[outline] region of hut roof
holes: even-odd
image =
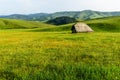
[[[71,30],[72,30],[73,33],[80,32],[93,32],[93,31],[87,24],[83,23],[77,23],[73,25]]]

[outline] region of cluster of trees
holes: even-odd
[[[48,21],[47,22],[47,23],[57,25],[67,24],[70,23],[76,22],[78,21],[74,18],[69,17],[65,16],[61,16],[63,17],[58,17],[54,19],[52,19]]]

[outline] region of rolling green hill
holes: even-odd
[[[69,31],[71,30],[71,26],[75,23],[65,24],[67,25],[61,25],[57,26],[43,23],[42,22],[30,21],[21,20],[7,19],[0,19],[0,29],[34,29],[31,31]],[[120,25],[119,20],[120,22],[120,17],[110,17],[106,18],[102,18],[90,20],[82,21],[88,24],[95,32],[104,32],[102,31],[107,32],[119,32],[120,30]],[[37,28],[35,29],[32,28]]]
[[[102,31],[107,32],[120,32],[120,25],[119,20],[120,22],[120,17],[110,17],[106,18],[103,18],[90,20],[82,21],[88,24],[95,32],[104,32]],[[71,23],[71,24],[62,25],[58,27],[52,27],[48,28],[36,29],[33,31],[70,31],[71,30],[71,26],[75,23]]]
[[[4,18],[17,19],[29,20],[44,21],[56,18],[56,17],[60,17],[65,16],[72,17],[79,20],[85,20],[98,18],[105,17],[116,16],[120,16],[120,12],[104,12],[96,11],[88,10],[85,10],[81,11],[66,11],[62,12],[48,13],[38,13],[26,15],[22,14],[15,14],[3,16],[0,16],[0,18]]]
[[[95,31],[101,31],[114,32],[120,32],[120,25],[119,20],[120,22],[120,17],[109,17],[107,18],[103,18],[99,19],[89,20],[85,21],[88,25],[92,27]]]
[[[31,21],[20,20],[10,19],[0,19],[0,29],[28,29],[37,28],[48,27],[52,27],[53,25],[46,24],[41,22]]]

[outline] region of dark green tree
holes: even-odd
[[[63,17],[58,17],[54,19],[47,21],[47,23],[57,25],[59,25],[71,23],[78,21],[74,18],[69,17],[65,16],[61,16]]]

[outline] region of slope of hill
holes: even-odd
[[[66,16],[75,18],[79,20],[85,20],[99,18],[103,17],[116,16],[120,16],[120,12],[105,12],[95,11],[89,10],[85,10],[83,11],[66,11],[62,12],[50,13],[51,14],[45,13],[39,13],[26,15],[16,14],[4,16],[0,16],[0,18],[5,18],[16,19],[31,20],[37,20],[41,21],[53,19],[57,17]]]
[[[41,22],[31,21],[20,20],[10,19],[0,19],[0,29],[26,29],[37,28],[46,27],[50,27],[54,25],[52,25],[46,24]]]
[[[119,20],[120,22],[120,17],[110,17],[106,18],[103,18],[90,20],[82,21],[88,24],[95,32],[104,32],[102,31],[107,32],[120,32],[120,25]],[[71,24],[62,25],[58,27],[44,28],[40,29],[36,29],[33,31],[70,31],[71,30],[71,26],[75,23],[71,23]]]
[[[29,20],[38,20],[43,21],[49,19],[48,16],[48,14],[46,13],[37,13],[35,14],[26,15],[20,14],[14,14],[10,15],[0,16],[0,18],[7,18],[12,19],[16,19]]]
[[[92,27],[95,31],[102,31],[115,32],[120,32],[120,25],[119,20],[120,22],[120,17],[109,17],[107,18],[103,18],[99,19],[89,20],[85,21],[88,25]]]

